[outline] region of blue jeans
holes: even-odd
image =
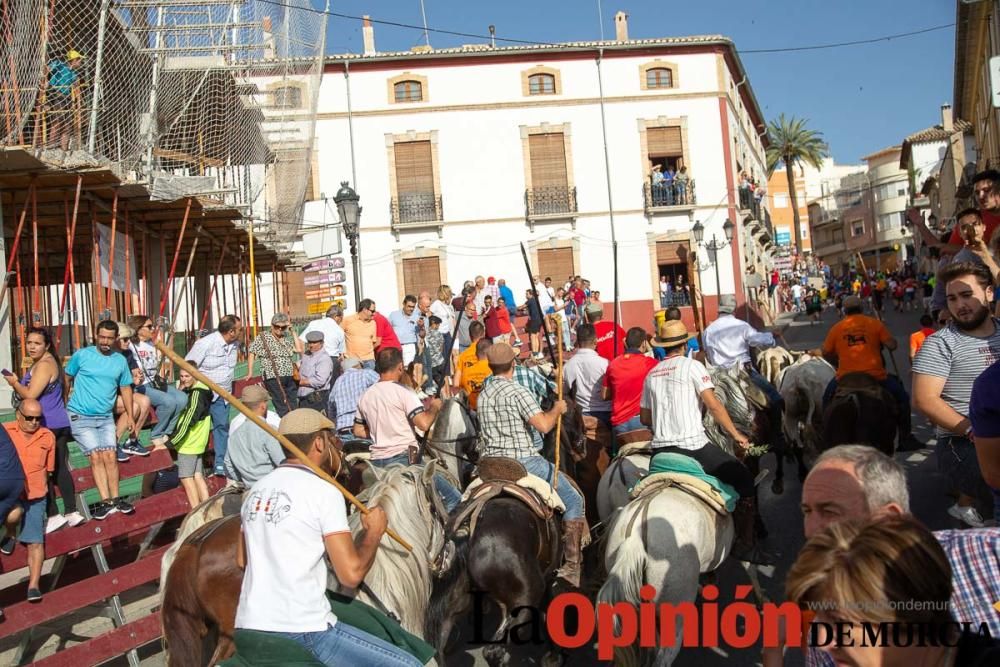
[[[435,489],[441,498],[446,510],[450,513],[460,504],[462,497],[461,491],[452,486],[450,482],[441,474],[435,474],[434,479]],[[371,459],[370,463],[381,468],[388,468],[391,466],[405,466],[409,465],[409,457],[407,453],[402,453],[391,457],[383,459]]]
[[[584,513],[584,502],[582,497],[568,480],[565,474],[560,474],[556,490],[558,495],[565,505],[564,520],[569,520],[582,518]],[[529,473],[543,479],[551,484],[554,470],[554,465],[539,455],[519,459]]]
[[[328,666],[339,667],[343,665],[370,665],[374,667],[421,667],[422,663],[415,657],[395,646],[344,623],[338,621],[335,625],[327,627],[325,631],[296,633],[282,632],[273,633],[294,641],[309,650],[319,661]]]
[[[150,434],[152,438],[173,434],[180,415],[188,403],[187,395],[173,386],[168,385],[166,391],[161,391],[148,384],[142,384],[135,390],[147,397],[156,411],[157,421]]]
[[[640,415],[635,415],[635,416],[618,425],[614,425],[612,428],[613,433],[617,436],[634,430],[647,429],[648,427],[642,424]]]
[[[763,391],[767,397],[768,405],[767,411],[769,427],[768,436],[772,449],[777,453],[783,453],[787,450],[782,426],[784,399],[774,386],[752,366],[747,365],[748,374],[753,384]]]
[[[89,456],[98,451],[113,450],[117,447],[117,441],[114,417],[110,415],[92,416],[82,415],[67,411],[70,419],[70,427],[74,440],[84,455]]]
[[[214,471],[225,475],[225,466],[224,462],[228,444],[229,422],[229,406],[223,398],[217,397],[210,405],[210,414],[212,422],[212,434],[215,457]]]
[[[879,382],[893,397],[902,409],[909,413],[909,397],[902,383],[898,377],[890,374],[883,380]],[[823,396],[823,404],[825,408],[832,399],[838,386],[836,377],[828,384]]]

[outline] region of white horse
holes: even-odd
[[[442,406],[426,439],[426,451],[428,456],[439,460],[442,468],[461,482],[465,482],[465,474],[470,466],[468,462],[468,454],[475,452],[478,434],[463,396],[444,400]]]

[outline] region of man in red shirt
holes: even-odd
[[[596,353],[610,362],[624,352],[626,332],[621,326],[617,326],[617,348],[614,343],[615,326],[613,322],[603,320],[603,305],[591,303],[585,309],[588,322],[593,324],[597,340]]]
[[[374,312],[372,318],[376,326],[376,336],[379,342],[375,349],[376,356],[382,350],[388,348],[396,348],[402,350],[402,346],[389,320],[379,312]]]
[[[629,329],[625,337],[626,353],[610,362],[604,376],[604,398],[611,401],[612,407],[611,417],[612,429],[617,441],[619,436],[628,432],[647,428],[640,422],[640,401],[645,379],[650,370],[659,363],[653,358],[644,355],[640,349],[647,337],[646,331],[639,327],[634,327]]]

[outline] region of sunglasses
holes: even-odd
[[[18,414],[27,421],[31,422],[40,423],[44,417],[40,416],[30,416],[20,412]]]
[[[283,331],[289,329],[290,325],[279,325],[274,328],[276,328]]]

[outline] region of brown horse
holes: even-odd
[[[163,634],[168,650],[168,664],[186,667],[216,663],[230,656],[234,648],[232,640],[243,572],[236,564],[240,523],[238,515],[212,521],[193,532],[180,547],[162,583],[162,614]],[[438,512],[439,500],[434,497],[433,475],[438,465],[430,464],[425,467],[396,467],[386,470],[381,481],[370,488],[370,504],[379,506],[386,512],[390,526],[413,546],[408,553],[385,535],[365,581],[367,588],[357,594],[360,599],[397,617],[405,630],[421,636],[432,583],[431,565],[439,556],[444,545],[444,518]],[[360,529],[360,514],[353,513],[348,520],[355,535]],[[206,664],[205,656],[210,654],[212,660]]]
[[[895,399],[868,373],[848,373],[838,380],[836,392],[824,410],[824,450],[843,444],[864,444],[872,446],[890,456],[894,454],[899,412]]]

